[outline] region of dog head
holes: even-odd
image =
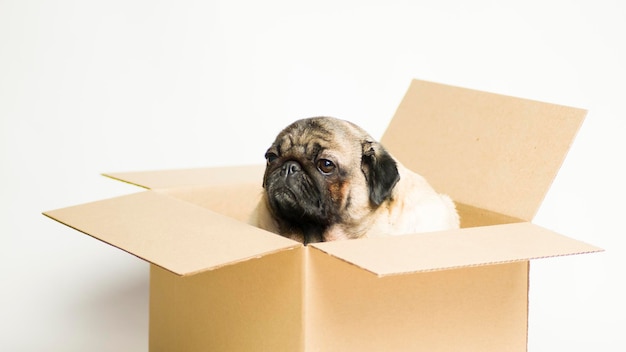
[[[329,117],[315,117],[296,121],[282,130],[265,154],[267,163],[263,181],[265,201],[281,235],[306,243],[330,240],[328,230],[338,224],[356,228],[360,227],[381,204],[390,198],[394,187],[400,178],[396,162],[386,150],[361,128],[349,122]],[[361,235],[358,231],[346,231],[346,238],[357,238]]]

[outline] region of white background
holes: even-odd
[[[40,212],[139,190],[98,175],[105,172],[262,163],[264,151],[279,130],[294,119],[316,115],[330,115],[352,120],[379,138],[413,77],[427,80],[588,109],[588,116],[534,223],[605,248],[605,253],[535,261],[531,266],[529,351],[626,351],[626,312],[624,219],[626,128],[626,8],[623,1],[384,1],[126,1],[20,1],[0,0],[0,202],[0,349],[4,351],[147,351],[148,264],[43,217]]]

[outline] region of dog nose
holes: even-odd
[[[295,161],[288,161],[283,164],[282,168],[282,172],[283,176],[287,177],[292,175],[293,174],[298,172],[301,171],[301,167],[299,163]]]

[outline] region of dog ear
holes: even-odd
[[[365,176],[368,185],[370,201],[377,206],[381,204],[389,198],[394,187],[400,178],[396,162],[393,158],[379,143],[370,141],[365,141],[362,145],[363,150],[362,154],[361,169]]]

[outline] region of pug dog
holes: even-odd
[[[306,244],[316,242],[396,235],[423,232],[439,231],[459,228],[459,218],[453,202],[448,196],[437,193],[422,176],[409,170],[400,163],[365,131],[351,122],[330,117],[314,117],[295,121],[280,132],[265,154],[266,166],[262,184],[263,190],[261,199],[251,217],[251,223],[261,228]]]

